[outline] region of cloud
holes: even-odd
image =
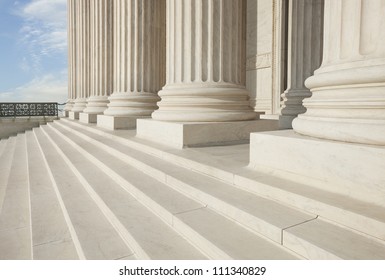
[[[7,102],[64,102],[67,98],[67,70],[62,70],[60,75],[48,74],[38,78],[33,79],[28,83],[22,86],[18,87],[13,90],[5,92],[0,92],[0,100]],[[56,78],[59,76],[61,78]]]
[[[18,34],[19,38],[18,42],[21,50],[18,63],[19,68],[30,77],[30,81],[22,85],[15,86],[0,93],[0,100],[6,102],[65,102],[67,98],[67,69],[62,69],[67,66],[67,21],[66,0],[31,0],[29,1],[15,1],[13,14],[22,20],[22,24]]]
[[[23,65],[22,69],[39,73],[42,72],[42,63],[46,57],[53,57],[59,55],[65,56],[67,49],[67,25],[66,0],[33,0],[24,5],[18,4],[17,15],[22,18],[23,22],[22,28],[20,30],[21,37],[20,42],[22,46],[24,46],[29,56],[28,61],[23,61]],[[31,65],[26,66],[27,63]]]

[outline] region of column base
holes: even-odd
[[[97,126],[107,129],[111,130],[126,129],[135,129],[136,127],[137,119],[139,118],[135,117],[114,116],[104,115],[98,115],[97,118]]]
[[[286,130],[262,133],[252,133],[250,141],[250,163],[249,167],[294,181],[360,200],[384,206],[385,196],[385,146],[358,144],[319,139],[300,135],[291,130]]]
[[[247,143],[251,132],[275,130],[278,129],[278,122],[274,120],[256,120],[248,121],[226,122],[197,122],[193,123],[171,122],[159,121],[152,119],[139,119],[137,125],[137,137],[142,138],[175,148],[191,147],[196,146],[220,145],[244,143]]]
[[[282,129],[292,129],[292,124],[293,120],[298,116],[279,115],[279,116],[279,128]]]
[[[69,118],[72,120],[78,120],[79,118],[79,116],[80,112],[74,112],[70,111],[69,114]]]
[[[98,114],[89,113],[85,113],[83,112],[79,114],[79,121],[83,123],[89,124],[90,123],[97,123],[97,118]]]

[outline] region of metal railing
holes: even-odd
[[[52,103],[10,103],[0,103],[0,118],[21,117],[35,117],[44,116],[42,117],[51,116],[58,117],[58,103],[50,102]]]

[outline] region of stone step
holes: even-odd
[[[314,219],[317,215],[310,215],[267,199],[260,197],[213,178],[206,175],[195,172],[158,158],[141,152],[101,136],[93,135],[89,132],[81,131],[77,127],[70,130],[90,143],[96,144],[98,148],[106,151],[118,158],[131,165],[161,182],[173,188],[179,192],[234,220],[246,227],[267,237],[278,243],[282,244],[282,230],[289,227]]]
[[[0,158],[1,156],[4,151],[7,141],[7,139],[0,139]]]
[[[359,234],[348,229],[321,219],[317,219],[306,223],[302,224],[284,231],[284,245],[309,259],[325,259],[329,260],[334,259],[363,260],[385,260],[385,242],[374,238],[368,238],[368,236]]]
[[[220,215],[178,192],[159,181],[136,169],[116,157],[89,142],[71,133],[71,137],[67,137],[68,133],[65,129],[56,125],[50,125],[50,127],[69,143],[82,153],[107,174],[125,188],[142,203],[160,216],[181,234],[187,238],[209,257],[215,259],[247,258],[262,259],[270,258],[287,259],[297,258],[293,254],[277,244],[249,231],[234,221]],[[211,227],[201,227],[202,213],[206,213],[207,224],[217,224],[215,232]],[[182,214],[186,214],[187,218]],[[239,256],[243,253],[243,257]]]
[[[196,249],[167,224],[141,204],[121,186],[114,181],[68,143],[52,131],[46,128],[42,128],[50,138],[63,159],[74,171],[77,177],[81,179],[87,190],[90,196],[92,196],[99,206],[114,224],[124,238],[129,241],[130,245],[135,251],[137,256],[141,259],[205,259],[206,257]],[[142,180],[147,187],[148,182],[139,175],[138,180]]]
[[[26,139],[25,134],[21,134],[9,141],[14,141],[14,150],[10,149],[5,156],[13,155],[7,162],[10,166],[8,179],[6,185],[0,187],[4,190],[0,211],[0,259],[19,260],[25,260],[32,259],[31,238],[30,210],[27,162]]]
[[[4,200],[5,195],[8,184],[8,180],[12,164],[14,151],[15,149],[16,137],[11,137],[10,139],[6,141],[4,149],[4,153],[0,156],[0,211],[1,211]]]
[[[117,232],[113,226],[86,191],[81,183],[71,169],[62,159],[50,141],[42,131],[40,127],[33,130],[44,157],[45,166],[49,168],[50,176],[53,180],[54,187],[62,208],[63,213],[65,217],[78,255],[80,259],[119,259],[128,257],[133,255],[133,252]]]
[[[280,178],[279,177],[271,176],[251,170],[244,170],[241,175],[236,175],[234,179],[235,184],[242,186],[244,188],[272,199],[291,205],[297,205],[302,209],[334,222],[382,240],[385,240],[385,208],[341,195],[325,191],[305,185]]]
[[[134,137],[136,131],[109,131],[99,128],[94,125],[86,125],[63,119],[57,123],[73,129],[77,128],[118,142],[132,148],[158,157],[166,161],[175,163],[221,180],[242,189],[268,199],[276,201],[327,219],[380,239],[385,240],[385,208],[309,186],[253,170],[247,168],[249,152],[249,145],[240,145],[221,147],[209,147],[197,149],[190,149],[178,150],[167,148],[152,142]]]
[[[43,156],[33,132],[26,132],[28,159],[28,171],[30,191],[31,211],[32,237],[33,259],[42,260],[54,260],[77,259],[79,258],[69,229],[54,187],[49,171],[45,165]]]

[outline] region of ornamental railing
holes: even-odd
[[[58,103],[10,103],[0,103],[0,117],[6,118],[15,117],[39,117],[44,116],[42,117],[51,116],[58,117]]]

